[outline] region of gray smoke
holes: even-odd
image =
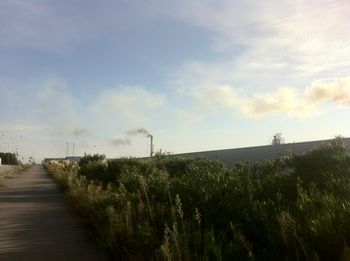
[[[116,139],[112,140],[112,145],[117,147],[122,146],[131,145],[132,142],[131,141],[129,138],[126,138],[122,139]]]
[[[77,137],[81,136],[84,136],[88,134],[89,133],[88,129],[84,128],[77,128],[73,130],[72,133],[72,134]]]
[[[133,129],[126,132],[125,137],[121,139],[115,139],[111,141],[112,145],[116,147],[123,146],[128,146],[132,144],[131,137],[139,134],[143,135],[147,137],[151,137],[152,136],[146,129],[142,128],[136,128],[138,129]]]
[[[126,133],[128,136],[132,136],[136,135],[141,134],[147,137],[150,137],[151,135],[146,129],[142,128],[139,128],[130,130]]]

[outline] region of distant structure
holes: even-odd
[[[153,135],[149,134],[148,138],[149,136],[150,138],[150,157],[153,157],[154,151],[153,139]]]
[[[279,137],[273,137],[280,143],[275,143],[271,145],[250,147],[243,148],[229,149],[207,151],[184,153],[167,155],[170,157],[189,157],[200,158],[200,157],[212,160],[218,160],[223,162],[228,165],[231,165],[237,162],[244,161],[257,162],[255,161],[271,160],[276,159],[282,156],[286,156],[293,153],[300,155],[323,145],[330,144],[334,139],[294,143],[283,143],[281,139],[279,141]],[[58,158],[50,158],[44,159],[44,162],[52,160],[58,161],[69,160],[79,163],[81,157],[77,156],[72,157]],[[350,152],[350,138],[343,138],[347,151]],[[147,157],[143,159],[147,159],[151,157]]]
[[[282,133],[277,133],[273,136],[272,145],[279,145],[285,143],[284,140],[283,136],[282,138]]]
[[[171,156],[188,157],[201,157],[206,158],[212,160],[218,160],[230,165],[234,164],[235,162],[246,161],[251,161],[251,162],[276,159],[282,156],[286,156],[292,153],[299,155],[305,153],[322,145],[331,143],[333,139],[325,140],[314,141],[295,143],[290,143],[284,144],[280,142],[273,145],[250,147],[233,149],[229,149],[208,151],[185,153],[178,154],[174,154]],[[350,138],[343,138],[347,151],[350,151]],[[276,137],[277,142],[279,137]]]
[[[46,158],[42,161],[44,162],[57,161],[64,161],[69,160],[73,162],[79,163],[81,158],[80,156],[67,156],[69,157],[59,158]]]

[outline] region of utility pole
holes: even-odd
[[[75,141],[73,141],[73,154],[72,152],[73,156],[72,154],[73,158],[75,155]]]
[[[69,142],[66,142],[66,157],[68,157],[69,149]]]

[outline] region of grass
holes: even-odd
[[[6,171],[1,173],[0,175],[0,179],[3,178],[15,178],[14,174],[20,174],[24,172],[26,170],[32,166],[31,164],[24,164],[22,165],[14,166],[10,169]]]
[[[8,178],[12,176],[12,175],[18,171],[17,168],[13,168],[13,169],[8,170],[2,173],[1,172],[0,179],[3,178]]]
[[[200,159],[173,158],[159,155],[150,160],[124,159],[107,161],[101,156],[89,156],[82,160],[80,166],[68,162],[44,165],[63,190],[65,190],[75,209],[91,225],[100,245],[105,248],[113,259],[212,260],[232,259],[257,260],[341,260],[349,257],[350,227],[350,159],[341,140],[338,139],[329,144],[300,156],[293,155],[273,161],[256,163],[242,162],[230,167],[219,162]]]

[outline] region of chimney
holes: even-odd
[[[154,152],[153,151],[153,136],[151,135],[149,135],[150,139],[150,157],[152,157]]]

